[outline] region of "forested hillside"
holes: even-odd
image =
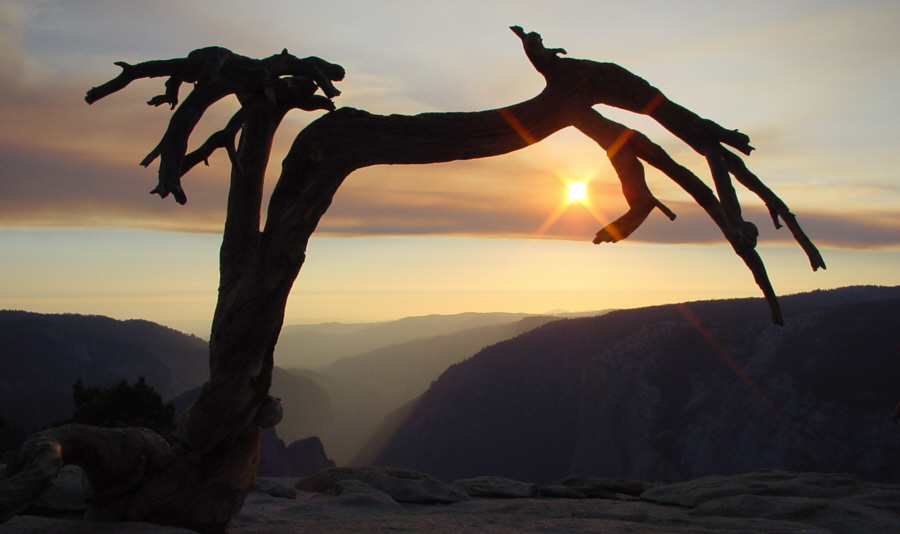
[[[121,321],[105,317],[68,314],[50,315],[16,311],[0,311],[0,416],[28,430],[43,427],[71,416],[73,405],[71,396],[73,383],[80,378],[86,386],[110,386],[122,378],[132,383],[142,376],[166,400],[202,384],[208,374],[208,349],[205,341],[147,321],[137,320]]]

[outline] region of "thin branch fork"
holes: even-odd
[[[141,166],[148,166],[160,156],[159,184],[150,192],[164,198],[171,193],[179,204],[186,203],[187,198],[181,185],[181,177],[200,161],[205,161],[216,148],[228,148],[226,139],[231,138],[229,155],[234,159],[233,140],[240,129],[240,122],[232,122],[223,130],[217,132],[188,158],[186,156],[189,137],[207,109],[216,102],[231,94],[237,95],[242,104],[264,95],[282,115],[292,108],[308,110],[333,110],[334,106],[330,99],[340,94],[331,82],[344,79],[344,68],[316,57],[298,58],[285,51],[261,60],[257,60],[242,56],[220,47],[209,47],[193,51],[184,58],[148,61],[134,65],[122,62],[115,63],[123,69],[119,76],[104,84],[88,91],[85,99],[89,104],[120,90],[137,79],[168,76],[164,94],[151,98],[148,104],[154,106],[170,103],[171,109],[177,108],[161,141],[141,162]],[[184,102],[178,107],[179,88],[184,83],[193,83],[194,87]],[[314,94],[320,87],[326,96]]]

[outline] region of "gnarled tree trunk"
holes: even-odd
[[[232,160],[231,184],[220,258],[220,284],[210,343],[210,377],[201,394],[181,420],[181,443],[173,450],[146,430],[96,429],[74,425],[33,435],[10,468],[10,477],[0,483],[0,519],[8,519],[46,486],[64,463],[80,463],[87,471],[95,491],[92,518],[148,521],[187,527],[203,532],[222,532],[233,518],[254,481],[259,459],[259,430],[280,420],[280,404],[269,397],[274,353],[290,289],[304,261],[307,243],[344,179],[356,169],[378,164],[422,164],[506,154],[532,144],[567,126],[575,126],[603,147],[620,179],[630,210],[595,236],[594,243],[617,241],[631,234],[656,207],[673,220],[676,215],[652,195],[644,179],[643,160],[668,175],[702,206],[749,268],[769,302],[774,322],[782,322],[777,300],[755,248],[757,229],[742,218],[731,175],[766,202],[776,226],[784,220],[809,256],[813,270],[825,264],[782,201],[745,167],[741,158],[723,145],[750,154],[749,137],[700,117],[670,100],[647,82],[617,65],[558,57],[564,50],[545,48],[539,35],[513,27],[534,67],[546,78],[546,89],[530,100],[500,109],[476,112],[381,116],[350,108],[335,110],[330,98],[340,94],[330,82],[343,79],[343,68],[316,58],[299,59],[284,53],[256,61],[220,48],[200,49],[186,58],[122,66],[122,75],[87,94],[89,104],[141,78],[167,76],[166,91],[148,104],[177,106],[180,83],[195,83],[194,89],[177,110],[162,141],[142,162],[147,165],[160,155],[159,184],[152,192],[186,202],[180,177],[218,148],[226,148]],[[649,115],[709,160],[715,191],[642,134],[603,117],[592,106],[606,104]],[[301,131],[283,163],[283,170],[269,201],[265,227],[260,229],[264,176],[275,132],[286,112],[292,108],[332,110]],[[208,105],[233,92],[243,106],[227,125],[194,152],[186,153],[188,137]]]

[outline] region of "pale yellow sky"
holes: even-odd
[[[384,114],[486,109],[522,101],[540,91],[542,83],[506,26],[517,24],[542,34],[547,45],[566,48],[571,56],[621,63],[697,113],[749,134],[757,151],[746,161],[789,204],[824,255],[829,271],[814,273],[784,230],[774,233],[758,200],[742,193],[746,215],[762,228],[763,254],[777,292],[783,294],[848,284],[900,284],[900,194],[896,88],[900,83],[900,5],[893,1],[683,1],[453,2],[333,2],[317,4],[314,15],[299,2],[134,2],[0,0],[0,243],[0,308],[145,318],[202,334],[208,327],[217,288],[217,252],[228,174],[227,158],[219,154],[184,179],[189,201],[186,207],[146,194],[155,185],[156,171],[136,165],[164,132],[169,112],[143,103],[162,90],[162,80],[142,81],[89,107],[82,101],[85,90],[118,74],[112,63],[182,56],[192,49],[217,44],[257,58],[288,48],[294,55],[319,55],[348,68],[337,103]],[[758,295],[751,276],[688,197],[658,174],[648,174],[651,189],[680,216],[672,223],[657,212],[625,243],[595,246],[589,241],[603,223],[576,203],[551,225],[543,224],[564,198],[564,179],[587,179],[591,202],[603,217],[615,217],[626,208],[604,154],[588,140],[569,129],[516,154],[478,161],[418,167],[378,167],[351,174],[315,236],[288,307],[287,321],[379,320],[431,313],[605,309],[684,300]],[[600,112],[644,131],[703,177],[706,164],[648,119],[600,108]],[[281,155],[297,132],[318,114],[290,114],[279,134],[269,182],[277,177]],[[210,112],[196,135],[196,143],[227,120],[235,104],[226,101]]]

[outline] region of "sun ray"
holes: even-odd
[[[532,235],[532,239],[540,238],[549,230],[568,208],[570,203],[565,199],[557,205],[553,212],[551,212],[548,216],[535,231]]]
[[[593,178],[590,174],[578,179],[574,179],[564,172],[557,171],[556,175],[564,187],[560,202],[535,231],[532,235],[532,239],[537,239],[546,234],[549,230],[572,205],[577,204],[583,206],[595,220],[604,225],[608,224],[611,220],[598,209],[591,200],[588,190],[588,185]]]

